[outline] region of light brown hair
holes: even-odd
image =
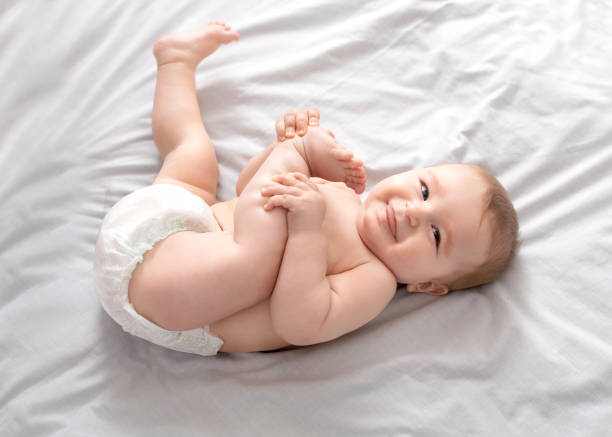
[[[450,281],[449,286],[450,290],[464,289],[491,282],[499,277],[508,267],[515,257],[520,245],[518,216],[506,191],[499,181],[487,170],[479,166],[471,164],[466,164],[474,169],[483,180],[487,187],[483,202],[483,220],[490,220],[492,236],[491,244],[485,261],[474,269]]]

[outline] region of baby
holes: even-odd
[[[237,32],[217,21],[196,32],[162,36],[153,47],[158,69],[153,115],[153,136],[164,162],[153,184],[126,196],[114,206],[105,218],[96,247],[97,291],[107,312],[128,332],[168,348],[209,356],[217,353],[273,350],[292,345],[308,345],[332,340],[367,323],[386,307],[401,282],[409,292],[424,292],[437,295],[491,281],[503,272],[516,252],[518,226],[516,214],[503,187],[486,171],[474,165],[447,164],[409,171],[388,178],[375,185],[363,204],[357,194],[365,190],[366,177],[362,162],[318,125],[317,110],[288,115],[276,124],[280,139],[249,161],[239,178],[236,199],[217,203],[215,193],[219,175],[214,149],[203,125],[196,96],[195,68],[221,45],[240,39]],[[294,136],[296,125],[302,136]]]

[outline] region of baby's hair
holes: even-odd
[[[498,278],[507,268],[516,255],[520,244],[518,216],[506,191],[496,177],[487,170],[477,165],[465,164],[474,169],[483,179],[487,187],[483,204],[483,219],[490,220],[492,239],[486,259],[482,264],[453,280],[449,284],[449,290],[464,289],[491,282]]]

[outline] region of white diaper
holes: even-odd
[[[109,212],[105,218],[96,245],[96,267],[95,272],[97,293],[105,310],[126,332],[154,343],[175,350],[203,355],[215,355],[223,343],[221,339],[211,334],[208,326],[187,331],[168,331],[151,322],[136,312],[128,297],[128,285],[136,265],[143,261],[143,255],[159,241],[178,231],[187,231],[207,232],[219,229],[210,207],[201,198],[178,186],[167,184],[155,184],[136,191],[121,199]]]

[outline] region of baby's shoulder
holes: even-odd
[[[375,289],[378,293],[386,295],[392,295],[397,288],[397,282],[395,277],[391,271],[377,258],[372,255],[363,260],[353,268],[349,269],[338,275],[339,282],[346,288],[353,288],[357,287],[367,289]]]
[[[395,291],[397,288],[397,281],[395,276],[380,259],[372,255],[367,264],[367,271],[368,275],[366,280],[373,282],[381,286],[385,286],[387,289]]]

